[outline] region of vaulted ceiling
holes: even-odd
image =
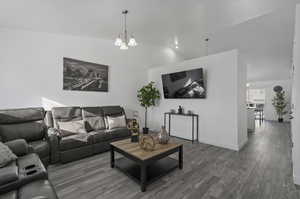
[[[248,67],[248,81],[255,81],[285,79],[289,78],[289,70],[291,66],[292,48],[293,41],[295,4],[300,0],[172,0],[70,0],[0,0],[0,27],[12,28],[54,33],[58,33],[101,38],[113,40],[121,30],[121,11],[126,8],[130,11],[128,18],[128,27],[134,34],[140,45],[154,45],[174,48],[174,40],[178,40],[179,46],[177,52],[187,59],[202,56],[207,53],[206,46],[204,41],[207,36],[211,39],[208,45],[208,53],[214,53],[235,48],[239,48]]]

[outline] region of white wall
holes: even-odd
[[[254,82],[250,82],[250,84],[249,88],[252,89],[265,89],[265,101],[264,110],[265,120],[277,121],[278,119],[278,117],[274,108],[272,104],[272,99],[274,98],[275,94],[275,92],[273,90],[274,86],[280,85],[281,86],[282,86],[286,94],[286,98],[288,102],[287,111],[291,110],[290,109],[291,103],[291,80],[275,80],[273,81],[266,81]],[[287,121],[289,121],[289,116],[288,114],[284,116],[284,120]]]
[[[149,118],[150,128],[158,130],[163,123],[163,113],[173,109],[177,109],[179,105],[182,105],[186,111],[191,110],[195,113],[199,114],[199,141],[205,143],[236,150],[238,150],[247,141],[246,112],[246,67],[240,62],[237,50],[234,50],[222,53],[185,61],[178,63],[150,69],[148,75],[148,79],[155,82],[161,93],[163,93],[162,89],[161,74],[163,74],[203,67],[206,75],[207,83],[207,99],[164,99],[163,96],[158,105],[150,110]],[[180,116],[172,117],[172,123],[171,134],[189,139],[191,134],[191,119]]]
[[[247,78],[247,67],[240,53],[237,52],[237,73],[237,77],[233,76],[232,78],[237,78],[236,84],[237,96],[237,112],[238,130],[237,128],[238,136],[238,146],[239,148],[243,147],[246,143],[248,139],[247,130],[247,108],[246,110],[247,102],[246,88]],[[225,76],[229,76],[230,74],[225,73]]]
[[[293,114],[294,118],[292,121],[292,138],[294,145],[292,150],[294,177],[294,181],[295,183],[300,185],[300,132],[300,79],[300,4],[298,4],[296,10],[296,22],[295,29],[294,54],[293,60],[295,68],[294,74],[293,87],[293,93],[292,102],[294,105]]]
[[[43,106],[48,109],[53,106],[64,105],[121,105],[128,109],[140,109],[136,99],[136,92],[147,80],[146,66],[151,65],[167,63],[177,61],[179,58],[173,50],[141,45],[133,49],[126,51],[122,51],[113,45],[113,41],[89,38],[34,32],[18,30],[0,29],[0,91],[1,95],[0,104],[0,109],[5,108],[30,107],[33,106]],[[63,91],[63,57],[75,58],[75,59],[109,65],[109,92],[95,92]]]

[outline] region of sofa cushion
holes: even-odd
[[[0,168],[4,167],[13,161],[17,159],[17,156],[10,150],[8,146],[7,146],[1,142],[0,143]]]
[[[58,126],[57,122],[60,121],[60,122],[73,121],[82,120],[82,115],[81,108],[79,107],[55,107],[53,108],[52,109],[52,116],[54,121],[53,126],[54,124],[54,128],[58,128]]]
[[[58,199],[57,195],[53,187],[49,181],[47,180],[39,180],[30,183],[26,185],[21,187],[18,192],[19,198],[20,199]]]
[[[107,130],[101,130],[95,131],[88,133],[91,135],[93,135],[93,139],[94,143],[104,142],[109,141],[114,139],[123,138],[128,138],[131,134],[130,130],[127,128],[115,128],[117,129]]]
[[[91,131],[105,129],[105,127],[103,111],[100,107],[82,107],[82,115],[85,122],[86,127],[85,125],[87,131],[89,132]]]
[[[131,134],[131,133],[129,129],[127,128],[115,128],[117,129],[107,130],[104,132],[111,134],[112,138],[112,139],[121,138],[126,138],[132,135]]]
[[[108,129],[123,128],[127,127],[126,126],[126,122],[125,115],[120,115],[122,116],[107,116],[107,119]]]
[[[6,184],[7,184],[14,181],[18,180],[18,168],[16,164],[16,161],[14,161],[12,162],[6,166],[2,168],[0,168],[0,186]]]
[[[87,131],[88,132],[92,132],[90,131],[105,129],[105,127],[104,118],[100,116],[95,116],[97,117],[89,117],[84,119],[85,123],[85,128]]]
[[[85,146],[90,145],[94,142],[93,141],[92,135],[88,134],[86,134],[86,139],[84,139],[83,140],[82,135],[78,134],[79,135],[73,135],[65,137],[62,138],[59,145],[59,149],[62,151],[70,150],[76,148],[82,147]]]
[[[22,123],[26,122],[43,120],[44,118],[45,112],[43,108],[25,108],[23,109],[12,109],[0,110],[0,124],[9,124]]]
[[[93,131],[88,134],[93,135],[93,139],[94,143],[97,143],[107,141],[112,139],[112,134],[110,133],[106,133],[106,131],[104,130],[99,130],[97,131]]]
[[[87,133],[85,129],[84,122],[83,120],[77,120],[79,121],[74,121],[62,122],[58,121],[57,124],[58,124],[58,128],[62,137],[64,137],[77,134]]]
[[[17,139],[24,139],[29,142],[29,141],[33,141],[43,139],[45,135],[47,127],[46,126],[43,121],[36,121],[34,122],[19,123],[13,124],[0,124],[0,135],[3,141],[5,142]]]
[[[6,144],[12,152],[17,156],[22,156],[27,154],[31,152],[33,152],[34,151],[30,149],[32,149],[30,145],[28,145],[28,143],[23,139],[15,139],[17,140],[13,140],[11,141],[5,142],[5,146]]]
[[[0,198],[3,199],[18,199],[17,196],[17,191],[10,191],[12,192],[8,192],[0,195]]]
[[[44,120],[45,112],[43,108],[25,108],[23,109],[12,109],[0,110],[0,139],[4,142],[20,138],[30,141],[41,139],[46,134]]]
[[[124,109],[120,106],[104,106],[100,108],[104,111],[103,112],[104,116],[114,116],[125,115]]]
[[[28,143],[33,147],[35,153],[37,153],[38,154],[40,158],[47,157],[50,155],[50,148],[48,142],[44,140],[39,140],[41,141],[36,141]]]

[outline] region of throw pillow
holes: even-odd
[[[84,126],[84,122],[83,120],[79,120],[77,121],[59,122],[57,122],[58,126],[59,129],[62,136],[64,137],[77,134],[86,133],[87,133]]]
[[[119,128],[126,127],[126,122],[125,115],[120,115],[122,116],[111,117],[113,116],[107,116],[107,121],[109,129]]]
[[[4,167],[13,161],[17,159],[17,156],[10,150],[8,146],[7,146],[1,142],[0,143],[0,168]]]
[[[85,120],[85,125],[86,123],[85,127],[88,132],[95,130],[98,130],[105,129],[105,125],[103,117],[97,116],[93,117],[87,117]]]
[[[105,117],[104,116],[105,129],[109,129],[109,126],[107,118],[109,116]]]

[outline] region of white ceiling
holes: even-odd
[[[206,54],[204,39],[208,36],[210,40],[209,45],[209,53],[213,53],[236,48],[240,49],[248,67],[248,81],[255,81],[285,79],[289,78],[289,69],[291,64],[292,46],[294,27],[294,15],[295,5],[299,0],[174,0],[47,0],[0,0],[0,27],[25,29],[35,31],[58,33],[104,38],[114,40],[121,28],[121,12],[124,8],[129,9],[128,24],[130,32],[132,30],[140,45],[153,45],[174,47],[174,40],[178,38],[179,48],[178,52],[186,59],[202,56]]]

